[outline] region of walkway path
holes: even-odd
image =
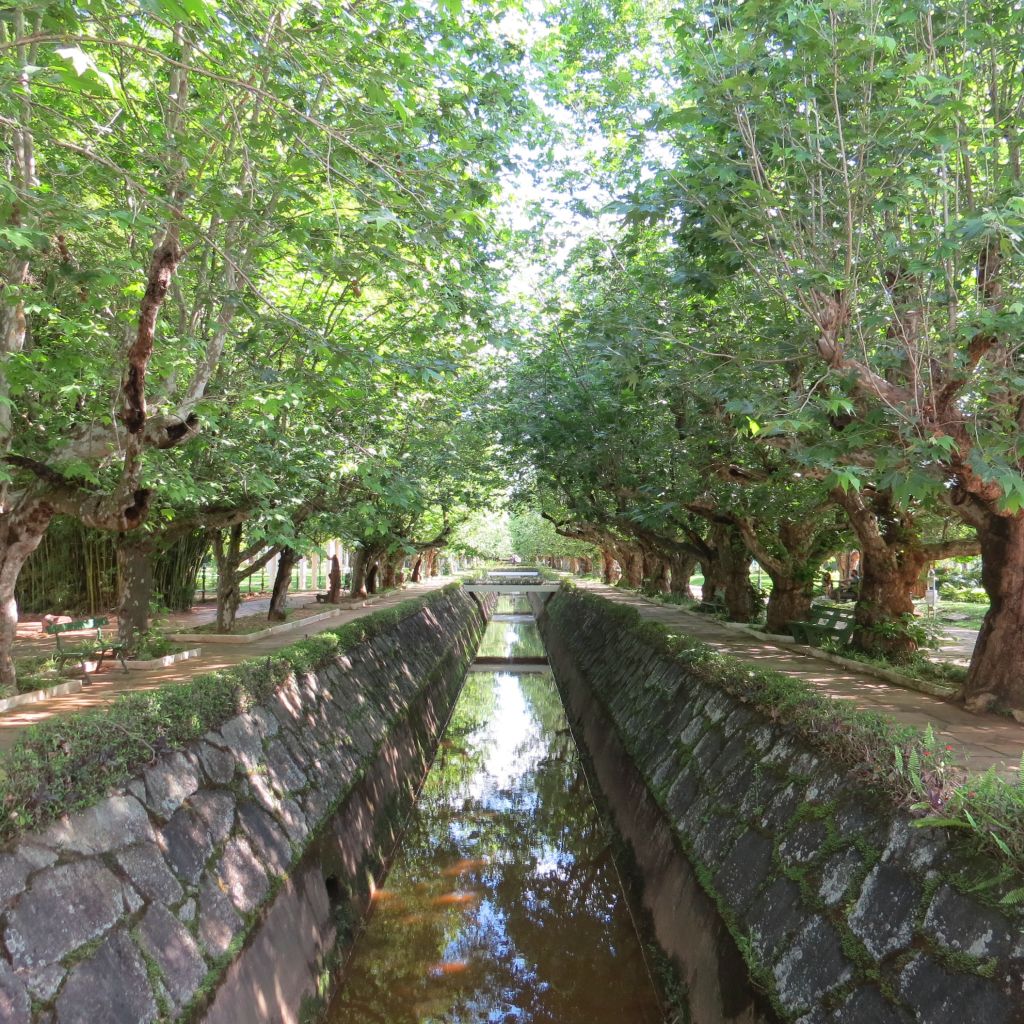
[[[154,689],[165,684],[186,681],[196,675],[227,667],[248,659],[266,655],[305,637],[336,628],[354,620],[452,582],[449,577],[436,577],[390,593],[361,605],[338,609],[336,615],[304,626],[303,620],[296,621],[293,628],[248,644],[230,644],[210,642],[203,645],[200,657],[159,669],[131,671],[125,675],[118,667],[97,677],[80,692],[43,701],[14,709],[0,715],[0,751],[10,748],[24,728],[59,714],[66,714],[104,705],[121,692]],[[212,618],[205,608],[181,617],[183,625],[197,625]],[[242,614],[251,614],[259,609],[260,599],[243,605]],[[301,599],[292,603],[292,607],[301,607],[314,601]]]
[[[576,580],[577,584],[615,602],[633,607],[645,618],[664,623],[711,646],[721,652],[760,667],[773,669],[804,680],[832,698],[854,701],[858,707],[881,713],[901,724],[922,728],[931,723],[941,741],[952,745],[960,760],[973,772],[981,772],[993,766],[1008,774],[1016,774],[1024,747],[1024,726],[1000,716],[973,714],[954,704],[901,688],[868,675],[844,670],[826,661],[791,651],[727,627],[708,616],[649,601],[634,593],[590,581]]]

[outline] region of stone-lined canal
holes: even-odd
[[[554,681],[546,668],[518,671],[471,672],[424,787],[401,850],[346,967],[340,991],[326,1017],[330,1024],[606,1024],[655,1024],[663,1018],[612,861],[609,837],[595,811]],[[532,658],[543,654],[543,644],[525,599],[502,598],[481,644],[480,655]]]

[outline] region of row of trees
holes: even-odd
[[[490,307],[498,239],[489,212],[515,129],[530,112],[521,83],[521,50],[493,19],[506,5],[487,4],[486,16],[453,0],[434,6],[401,0],[358,9],[347,3],[282,4],[167,0],[127,3],[18,3],[0,13],[0,586],[0,689],[12,686],[18,574],[57,515],[120,536],[121,629],[128,644],[147,623],[152,567],[172,546],[211,538],[218,563],[220,624],[229,625],[238,603],[240,581],[280,553],[284,565],[322,538],[339,535],[359,543],[362,553],[353,587],[359,593],[374,565],[385,578],[399,557],[435,546],[490,491],[489,436],[476,426],[490,376],[482,348],[499,330]]]
[[[606,230],[607,216],[550,282],[551,302],[536,308],[535,337],[517,368],[505,434],[533,475],[540,506],[562,534],[595,543],[621,563],[630,582],[684,588],[695,560],[741,620],[753,611],[747,568],[755,557],[772,579],[768,628],[806,616],[811,584],[827,556],[847,544],[863,552],[857,643],[868,650],[904,657],[914,647],[911,592],[932,559],[979,550],[990,605],[964,689],[973,706],[1024,708],[1024,405],[1021,400],[1024,206],[1020,157],[1022,21],[1014,5],[867,2],[853,5],[768,3],[689,3],[646,17],[625,1],[608,17],[588,4],[568,5],[561,18],[587,38],[562,89],[609,81],[587,126],[607,139],[600,174],[619,227]],[[654,40],[643,75],[617,42],[630,18],[637,38]]]

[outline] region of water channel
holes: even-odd
[[[610,839],[595,810],[553,678],[546,666],[511,666],[469,674],[386,885],[375,894],[373,910],[345,968],[340,991],[325,1017],[329,1024],[656,1024],[663,1016],[611,857]],[[503,597],[481,643],[480,656],[537,658],[545,649],[525,598]]]

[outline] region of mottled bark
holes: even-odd
[[[716,545],[724,589],[724,595],[729,620],[741,622],[750,622],[757,616],[759,599],[749,577],[752,560],[748,550],[737,532],[730,527],[720,527],[716,525],[713,530],[718,533]]]
[[[271,601],[268,610],[268,621],[284,621],[286,617],[287,598],[294,568],[300,557],[298,552],[290,547],[283,547],[279,554],[278,564],[272,591]]]
[[[118,589],[118,639],[130,657],[138,650],[140,637],[148,631],[150,623],[150,604],[153,588],[153,579],[151,557],[153,546],[150,537],[134,532],[119,536],[117,549]]]
[[[692,599],[693,595],[690,585],[690,581],[697,563],[697,558],[693,555],[677,553],[673,555],[670,564],[670,589],[673,594]]]
[[[766,609],[766,630],[770,633],[783,634],[787,633],[791,622],[806,622],[810,618],[812,593],[810,584],[799,579],[780,576],[777,582],[773,575],[773,585]]]
[[[612,551],[607,548],[601,548],[602,564],[602,582],[608,585],[612,585],[617,581],[618,573],[616,566],[616,560]]]
[[[974,649],[963,695],[972,706],[984,707],[993,701],[1019,712],[1024,711],[1024,518],[1018,516],[990,516],[987,523],[979,529],[982,554],[982,582],[991,602]]]
[[[342,577],[340,562],[336,553],[331,558],[330,569],[328,579],[328,588],[327,599],[328,603],[338,603],[341,595]]]

